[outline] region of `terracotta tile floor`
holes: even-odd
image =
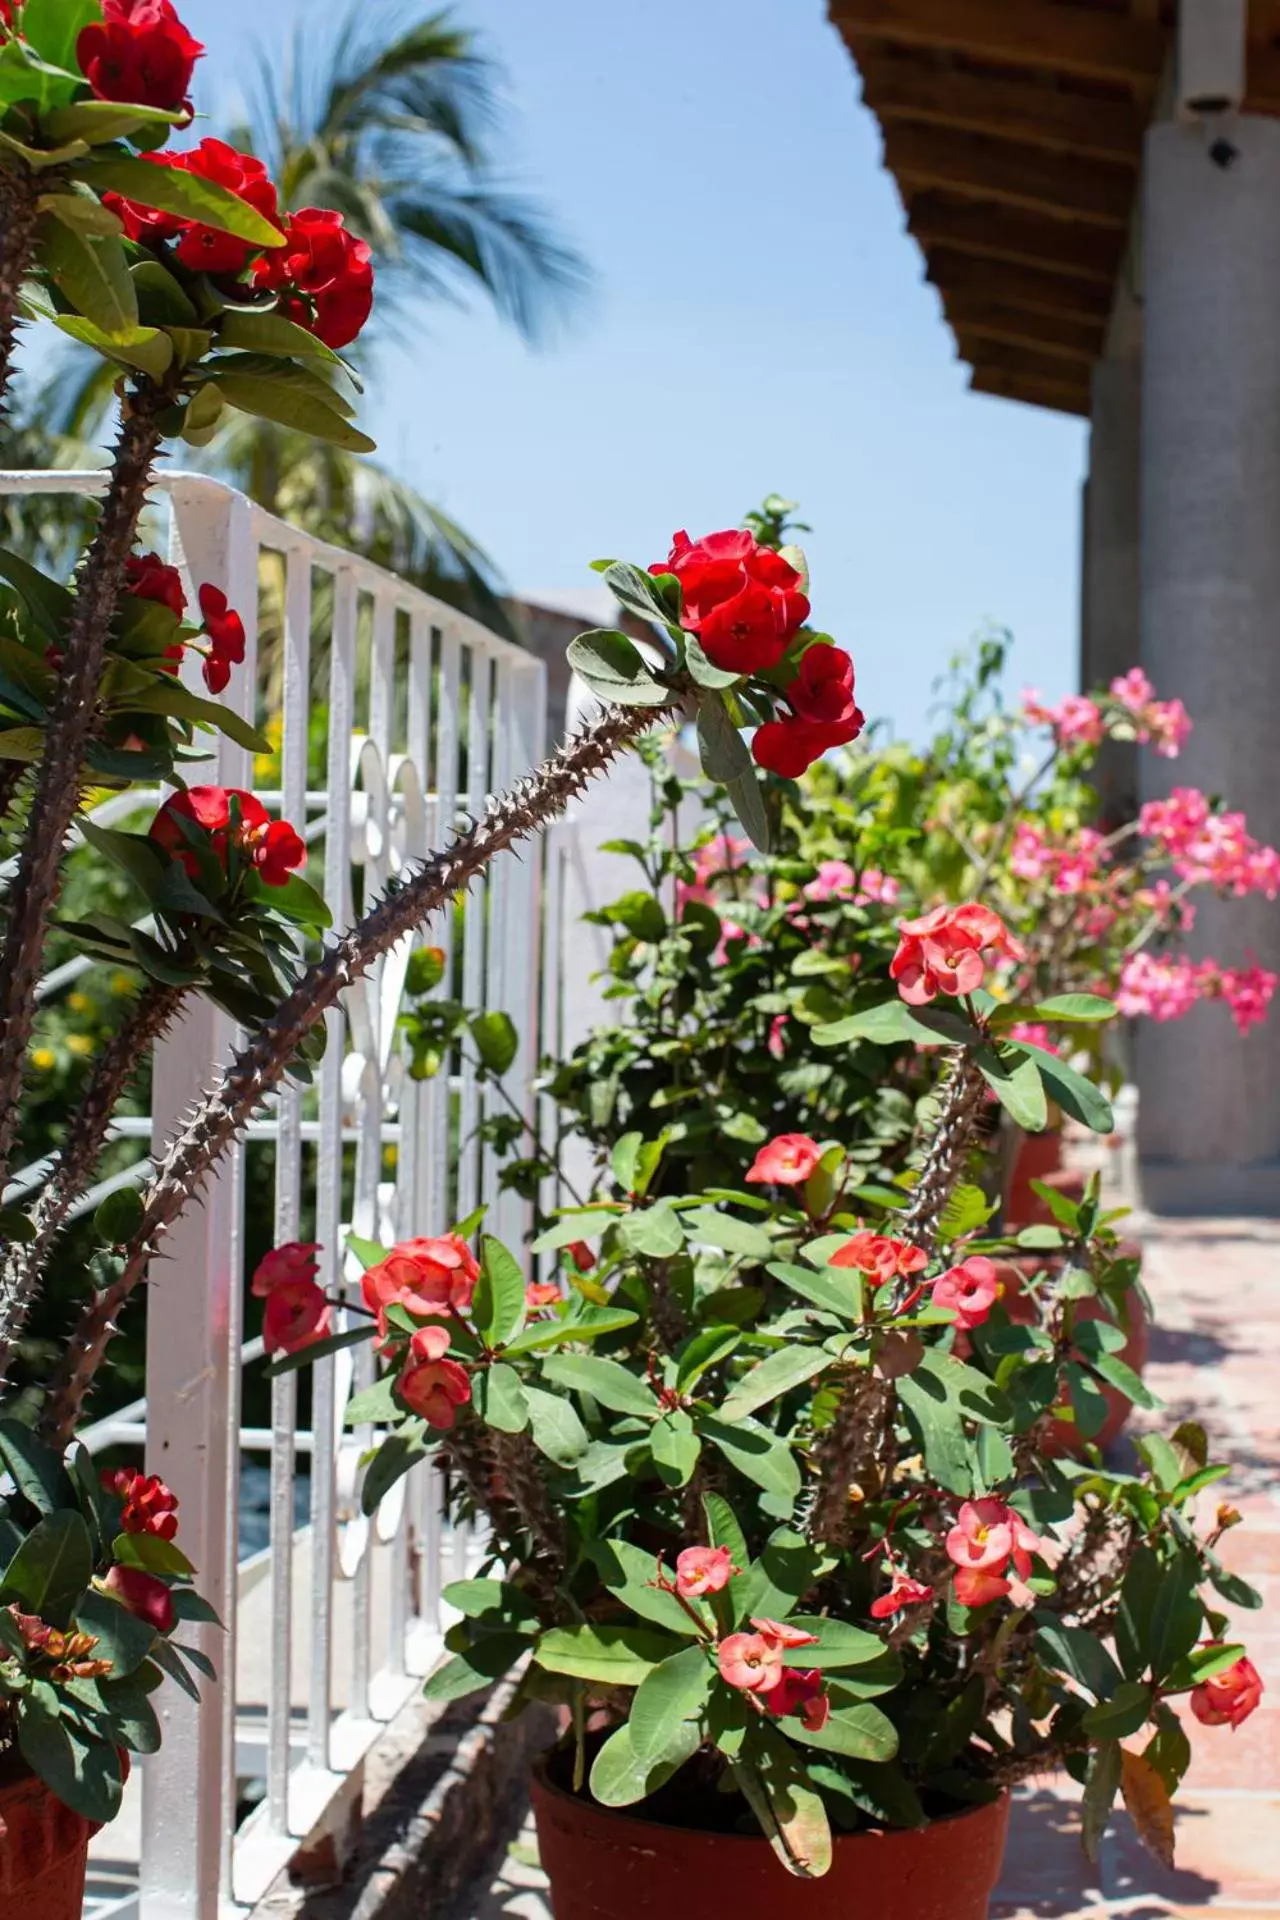
[[[1223,1558],[1265,1592],[1265,1610],[1240,1615],[1240,1632],[1271,1688],[1268,1701],[1239,1732],[1190,1726],[1195,1758],[1177,1809],[1177,1868],[1167,1872],[1142,1849],[1125,1814],[1113,1820],[1094,1868],[1080,1851],[1071,1784],[1047,1780],[1024,1789],[1015,1808],[1005,1869],[990,1920],[1249,1920],[1280,1915],[1280,1222],[1241,1220],[1161,1221],[1144,1223],[1145,1274],[1157,1315],[1147,1382],[1167,1403],[1167,1413],[1144,1418],[1169,1428],[1182,1418],[1198,1418],[1209,1432],[1213,1456],[1231,1461],[1233,1475],[1210,1495],[1230,1497],[1247,1518],[1223,1543]],[[473,1920],[549,1920],[545,1881],[536,1864],[536,1844],[531,1825],[522,1832],[494,1883],[472,1909]],[[803,1902],[787,1907],[801,1917]]]

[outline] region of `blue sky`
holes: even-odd
[[[533,353],[480,308],[424,310],[420,337],[383,357],[367,424],[387,457],[485,544],[521,592],[592,585],[586,562],[602,552],[647,561],[664,555],[672,529],[726,526],[771,488],[801,500],[808,521],[815,619],[855,653],[860,703],[911,736],[923,729],[931,682],[953,650],[987,619],[1015,630],[1013,681],[1060,693],[1075,684],[1081,423],[969,393],[888,176],[881,170],[876,123],[860,105],[856,73],[819,0],[465,0],[459,10],[506,69],[511,128],[503,155],[511,181],[541,193],[596,270],[596,289],[576,322],[552,348]],[[211,51],[196,79],[198,105],[215,113],[232,105],[246,36],[281,46],[300,9],[294,0],[183,0],[182,15]]]

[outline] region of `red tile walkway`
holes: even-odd
[[[1168,1430],[1182,1419],[1197,1418],[1209,1432],[1212,1456],[1232,1462],[1232,1477],[1210,1491],[1210,1502],[1228,1496],[1247,1519],[1222,1542],[1223,1560],[1264,1592],[1265,1610],[1240,1615],[1239,1630],[1270,1689],[1264,1704],[1238,1732],[1188,1724],[1195,1758],[1177,1806],[1177,1868],[1166,1871],[1139,1846],[1126,1814],[1117,1815],[1104,1839],[1097,1868],[1090,1867],[1081,1853],[1072,1786],[1048,1779],[1024,1788],[1015,1807],[1005,1871],[990,1920],[1249,1920],[1280,1915],[1280,1221],[1146,1221],[1144,1271],[1156,1310],[1148,1384],[1168,1403],[1166,1412],[1141,1417]],[[496,1880],[473,1908],[473,1920],[541,1920],[550,1914],[531,1827],[525,1829]],[[803,1899],[785,1905],[802,1920]]]

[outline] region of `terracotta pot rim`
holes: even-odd
[[[728,1843],[749,1847],[768,1848],[771,1844],[763,1833],[748,1834],[706,1830],[667,1822],[636,1814],[628,1808],[613,1808],[591,1799],[585,1799],[550,1779],[549,1764],[559,1747],[553,1746],[537,1756],[533,1763],[532,1772],[540,1790],[560,1803],[604,1820],[615,1819],[626,1827],[701,1837],[718,1845]],[[964,1808],[929,1821],[924,1828],[870,1828],[854,1833],[832,1833],[836,1844],[869,1841],[905,1840],[921,1837],[935,1830],[954,1826],[984,1814],[990,1816],[1011,1800],[1011,1789],[1003,1787],[995,1800]]]

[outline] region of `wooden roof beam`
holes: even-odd
[[[1004,261],[997,261],[942,246],[931,247],[926,262],[927,276],[948,299],[952,296],[996,303],[1028,313],[1075,319],[1105,327],[1111,310],[1111,286]]]
[[[1032,382],[1062,385],[1069,388],[1088,389],[1090,384],[1089,372],[1083,364],[1064,361],[1057,356],[1032,346],[989,341],[962,329],[957,333],[956,342],[960,357],[977,370],[988,372],[997,371]]]
[[[979,76],[880,53],[860,59],[864,98],[886,128],[902,122],[946,127],[1081,157],[1131,164],[1135,169],[1140,165],[1144,116],[1127,103],[1094,100],[1023,80]]]
[[[1162,68],[1169,36],[1158,23],[1134,20],[1131,16],[1054,4],[1052,0],[831,0],[830,16],[857,53],[863,37],[899,45],[937,48],[1003,64],[1041,67],[1055,72],[1155,86]]]
[[[1086,418],[1090,415],[1090,398],[1087,386],[1051,381],[1034,381],[999,370],[975,369],[969,383],[971,391]]]
[[[1098,227],[1124,229],[1128,226],[1135,190],[1134,177],[1127,171],[1083,160],[1068,160],[987,141],[964,131],[898,124],[885,129],[885,161],[903,188],[936,188],[989,203],[1063,215]]]
[[[1085,320],[1044,313],[1032,313],[979,296],[943,291],[943,305],[948,321],[956,335],[967,340],[1027,348],[1056,360],[1089,366],[1103,354],[1106,328],[1104,319]]]
[[[1122,235],[1065,220],[1034,215],[1016,209],[955,202],[940,194],[929,192],[917,195],[909,204],[908,229],[929,253],[936,246],[1088,280],[1110,291],[1115,281],[1123,246]]]

